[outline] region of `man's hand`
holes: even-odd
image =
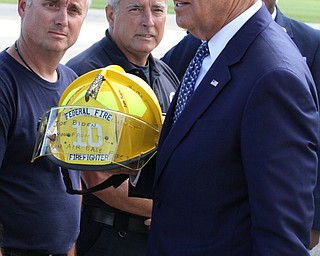
[[[76,248],[75,243],[68,253],[68,256],[75,256],[76,255],[76,251],[75,246]],[[0,255],[1,256],[1,253]]]
[[[318,230],[312,229],[311,232],[310,244],[309,248],[310,250],[316,246],[319,242],[320,231]]]
[[[151,223],[151,218],[147,219],[144,221],[144,223],[148,228],[150,231]]]

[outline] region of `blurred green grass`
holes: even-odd
[[[91,8],[95,8],[100,9],[104,8],[106,3],[106,0],[92,0]],[[168,12],[170,13],[174,13],[173,4],[173,0],[168,0],[168,4],[169,4],[168,8]],[[13,1],[11,0],[3,0],[6,1]],[[0,0],[1,3],[2,0]]]
[[[316,23],[320,23],[320,1],[318,0],[279,0],[278,5],[280,9],[286,16],[305,22]]]
[[[290,17],[304,22],[319,23],[320,23],[320,0],[280,0],[278,3],[280,10],[286,15]],[[106,1],[104,0],[92,0],[92,8],[104,8]],[[169,5],[168,10],[169,13],[174,13],[173,5],[173,1],[172,0],[168,0]]]
[[[316,23],[320,23],[320,0],[280,0],[278,4],[280,9],[285,15],[298,20],[305,22]],[[92,0],[91,8],[99,9],[103,9],[107,0]],[[173,0],[168,0],[169,4],[168,13],[174,13],[173,6]],[[16,3],[18,0],[0,0],[1,3]]]

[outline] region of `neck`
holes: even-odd
[[[52,56],[46,52],[42,52],[38,51],[32,52],[30,48],[25,46],[25,44],[21,43],[24,40],[17,40],[14,45],[10,47],[7,51],[12,57],[27,69],[34,74],[40,76],[41,78],[50,82],[56,82],[58,78],[57,67],[59,63],[60,58],[56,56]]]
[[[18,55],[20,59],[24,64],[32,73],[36,74],[36,73],[27,63],[22,56],[18,47],[18,43],[16,40],[14,45],[15,49],[15,50]]]

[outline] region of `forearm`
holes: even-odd
[[[120,186],[116,188],[112,187],[94,193],[94,195],[107,204],[113,207],[123,211],[142,216],[151,218],[152,200],[148,199],[131,197],[128,197],[128,179],[120,185]],[[82,177],[88,187],[91,187],[98,184],[102,182],[106,179],[111,176],[110,174],[103,172],[99,173],[92,173],[88,174],[88,173],[82,175]]]
[[[111,187],[102,191],[96,192],[95,195],[100,199],[109,205],[120,210],[134,214],[151,218],[152,200],[139,198],[128,197],[128,179],[117,188],[115,189]]]

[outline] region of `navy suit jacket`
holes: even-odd
[[[302,56],[306,58],[307,64],[312,74],[317,90],[319,96],[320,94],[320,31],[309,26],[304,23],[295,20],[287,17],[277,8],[277,14],[275,20],[280,26],[284,28],[287,33],[297,46],[301,52]],[[192,34],[188,34],[176,45],[167,52],[161,59],[170,66],[176,74],[179,79],[181,80],[190,62],[194,56],[197,49],[201,45],[201,40],[195,38]],[[313,226],[314,229],[320,230],[320,176],[319,174],[316,188],[314,192],[315,202],[315,216]]]
[[[277,14],[275,20],[277,23],[285,29],[287,33],[297,46],[302,54],[306,59],[309,68],[312,74],[317,90],[319,97],[320,95],[320,31],[312,28],[304,23],[297,21],[287,17],[277,8]],[[315,201],[315,216],[313,226],[314,229],[320,230],[320,171],[318,172],[318,179],[316,188],[314,193]],[[320,170],[320,161],[319,163],[319,170]]]
[[[229,42],[209,70],[175,124],[172,123],[174,108],[177,98],[177,92],[169,109],[162,129],[158,150],[155,174],[144,169],[136,189],[141,192],[153,182],[152,196],[154,200],[147,255],[203,256],[207,255],[250,256],[248,255],[287,256],[308,255],[309,235],[312,223],[314,209],[312,193],[316,183],[318,134],[319,123],[317,94],[308,67],[294,44],[283,30],[273,21],[264,5],[241,29]],[[147,179],[149,175],[154,175],[153,179]]]

